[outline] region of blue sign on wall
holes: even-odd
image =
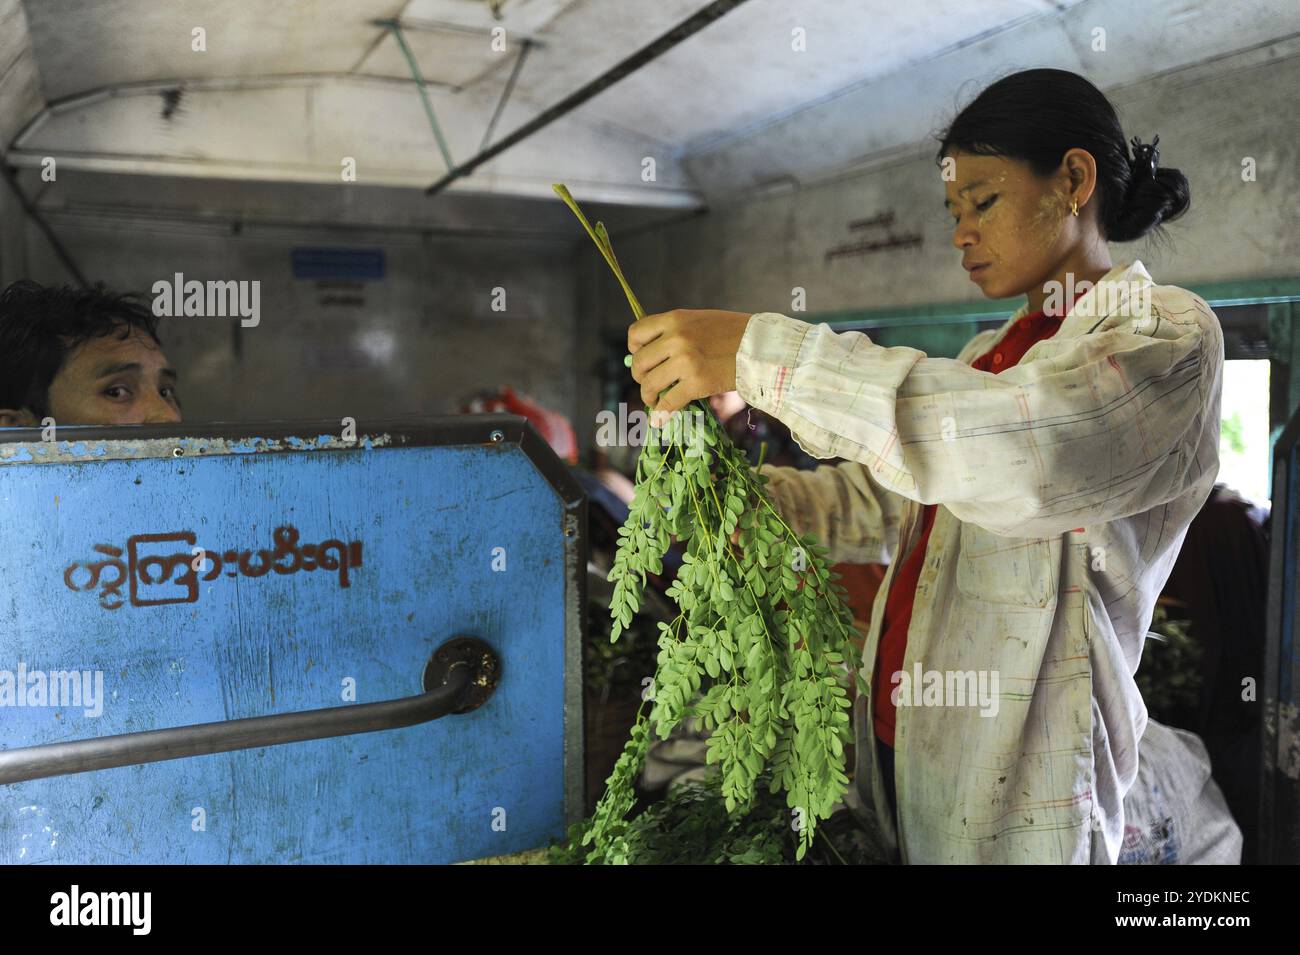
[[[384,251],[379,248],[300,247],[292,249],[291,254],[293,277],[297,279],[318,280],[326,279],[367,281],[384,279],[385,265]]]

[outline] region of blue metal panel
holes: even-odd
[[[542,846],[579,812],[572,785],[582,747],[564,734],[579,676],[575,651],[572,510],[517,440],[493,444],[423,444],[373,431],[357,448],[344,448],[335,437],[158,440],[0,445],[0,622],[0,682],[7,670],[12,692],[23,669],[27,699],[0,699],[0,749],[343,705],[352,680],[357,704],[419,695],[424,667],[438,646],[455,635],[477,636],[495,648],[503,666],[500,685],[484,707],[406,728],[25,781],[0,787],[0,858],[12,863],[449,862]],[[33,705],[37,674],[71,670],[103,674],[103,706]],[[475,416],[514,423],[513,435],[536,436],[510,416]]]

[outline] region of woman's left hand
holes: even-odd
[[[752,314],[719,310],[675,310],[647,316],[631,325],[628,334],[628,349],[633,354],[632,371],[634,379],[642,385],[642,397],[648,409],[654,407],[653,424],[658,428],[672,414],[694,399],[736,390],[736,355]],[[660,399],[660,392],[672,388]]]

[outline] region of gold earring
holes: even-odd
[[[1071,208],[1073,216],[1078,217],[1078,208],[1077,199],[1072,199]]]

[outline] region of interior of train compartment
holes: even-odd
[[[1300,862],[1300,204],[1296,200],[1300,8],[1287,0],[1087,0],[888,3],[827,0],[0,0],[0,862],[20,865],[1251,865]]]

